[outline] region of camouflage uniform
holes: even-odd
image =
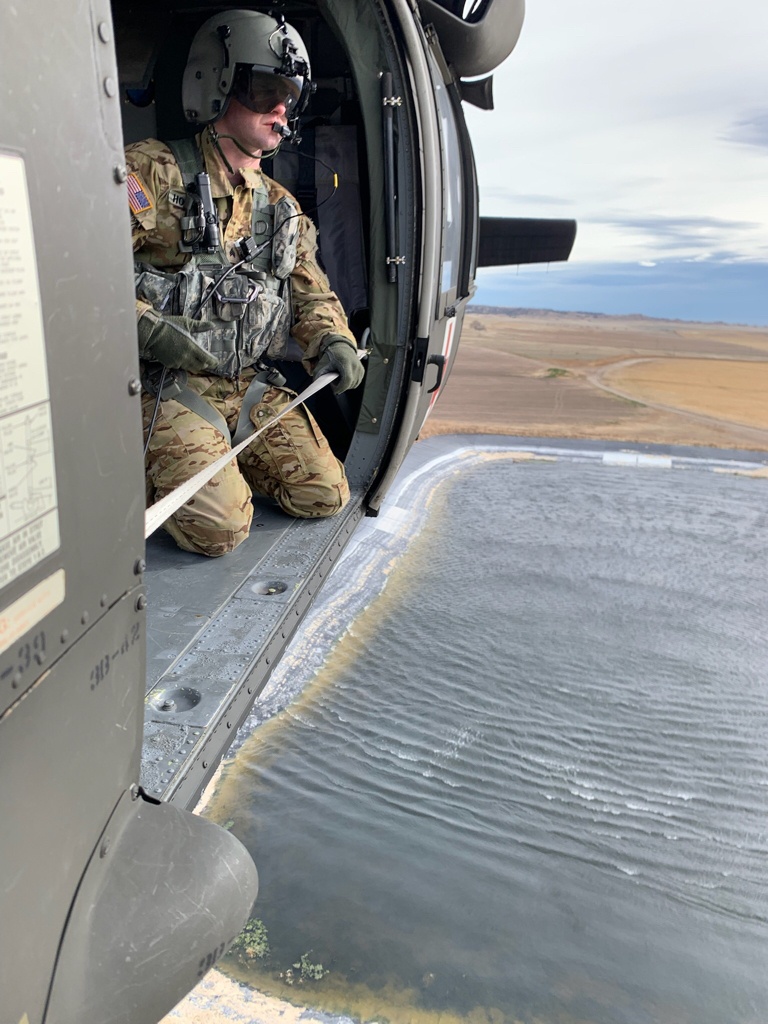
[[[290,515],[307,518],[334,515],[348,501],[349,491],[343,465],[334,455],[309,410],[301,405],[249,445],[234,464],[229,464],[165,523],[165,528],[183,549],[215,556],[231,551],[248,536],[252,516],[251,491],[272,498]],[[168,146],[156,140],[145,140],[127,148],[128,172],[137,176],[152,206],[131,215],[135,258],[163,270],[179,270],[190,257],[179,250],[185,190],[180,170]],[[211,424],[179,402],[162,400],[147,454],[148,500],[158,500],[229,449],[229,441]],[[310,373],[318,357],[321,343],[328,334],[342,335],[355,343],[342,308],[317,260],[316,233],[311,219],[300,216],[296,264],[289,278],[293,317],[291,333],[303,350],[303,364]],[[272,205],[289,192],[255,168],[240,168],[244,184],[231,186],[220,157],[205,131],[198,137],[219,218],[222,246],[228,254],[235,240],[250,235],[253,189],[266,185]],[[187,385],[218,410],[234,432],[243,397],[255,371],[246,367],[237,379],[189,372]],[[295,393],[271,386],[250,413],[256,427],[285,406]],[[147,430],[156,399],[147,393],[143,397],[144,426]],[[137,319],[152,306],[137,298]]]

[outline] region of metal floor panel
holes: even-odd
[[[148,599],[147,620],[147,692],[153,689],[160,679],[212,620],[276,543],[295,522],[279,510],[266,505],[256,508],[250,537],[235,551],[220,558],[210,558],[181,550],[170,536],[160,529],[147,542],[145,581]]]
[[[155,534],[147,544],[147,687],[141,783],[151,795],[189,805],[229,745],[240,721],[244,718],[362,516],[362,495],[359,491],[340,515],[325,519],[296,520],[275,508],[259,504],[250,536],[234,553],[213,559],[181,551],[166,533]]]

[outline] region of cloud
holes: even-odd
[[[707,216],[669,216],[650,214],[640,216],[635,215],[618,214],[595,218],[593,222],[608,224],[629,230],[640,230],[659,236],[687,241],[707,235],[711,237],[721,234],[744,230],[751,230],[761,227],[760,223],[755,221],[737,220]]]
[[[599,215],[589,218],[589,223],[617,228],[628,241],[634,236],[640,236],[638,243],[647,249],[649,245],[661,255],[674,253],[680,257],[714,259],[724,263],[746,258],[738,243],[748,234],[761,231],[761,223],[754,221],[740,220],[709,216],[680,216],[615,214],[605,216]]]
[[[768,149],[768,110],[756,112],[733,123],[722,137],[724,140]]]
[[[478,277],[478,290],[473,301],[478,304],[626,315],[636,314],[670,319],[768,325],[768,311],[764,299],[768,278],[768,262],[722,262],[685,260],[665,260],[651,266],[640,266],[636,263],[557,264],[548,268],[524,267],[507,270],[481,270]]]
[[[562,196],[534,193],[520,193],[503,186],[490,186],[483,189],[482,200],[497,205],[501,203],[512,207],[524,205],[545,206],[573,206],[572,200]]]

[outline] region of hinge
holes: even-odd
[[[386,265],[405,265],[406,259],[404,256],[393,256],[395,257],[388,256],[386,259]]]
[[[394,96],[392,97],[383,97],[382,102],[383,106],[387,106],[398,107],[402,106],[402,97],[398,96]]]

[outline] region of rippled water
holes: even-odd
[[[300,997],[331,1011],[377,1021],[447,1020],[548,1022],[752,1024],[768,1019],[768,727],[766,483],[702,471],[658,471],[572,463],[524,464],[501,460],[466,470],[442,487],[425,529],[394,569],[384,594],[368,607],[300,700],[259,729],[241,750],[211,814],[230,819],[260,865],[260,914],[273,947],[270,970],[237,976],[280,992],[276,973],[307,951],[332,971],[321,983],[306,983]]]

